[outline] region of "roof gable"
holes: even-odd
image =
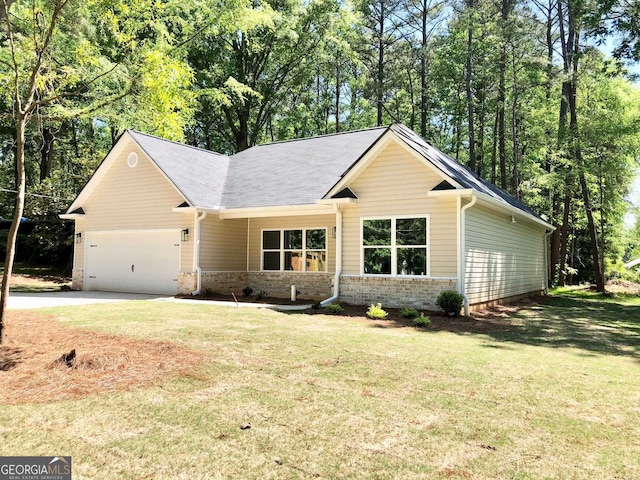
[[[495,200],[507,204],[539,219],[541,219],[535,212],[511,195],[498,187],[483,179],[474,172],[451,157],[431,145],[418,135],[403,125],[394,124],[389,128],[400,137],[407,145],[429,161],[433,166],[442,172],[454,182],[458,184],[463,188],[469,188],[487,195]]]
[[[313,204],[324,196],[341,177],[379,138],[386,131],[385,127],[328,135],[256,146],[232,156],[222,202],[225,208],[239,208]]]
[[[405,126],[395,124],[390,126],[261,145],[253,147],[230,157],[130,130],[123,134],[67,211],[71,212],[80,208],[116,159],[130,143],[134,141],[185,200],[188,206],[212,209],[254,208],[311,205],[323,199],[355,198],[355,194],[345,190],[389,142],[395,141],[440,176],[443,181],[432,190],[455,194],[455,190],[474,190],[509,208],[515,208],[542,221],[538,215],[512,196],[481,178],[473,172],[433,146]]]
[[[184,198],[188,205],[206,208],[213,208],[219,206],[222,195],[222,190],[227,172],[229,158],[216,153],[163,139],[132,130],[127,130],[119,138],[66,212],[73,212],[82,207],[90,195],[100,183],[120,154],[126,149],[131,147],[132,142],[137,145],[168,182]]]
[[[229,157],[210,151],[166,140],[139,132],[129,131],[130,135],[181,193],[190,205],[206,208],[212,208],[221,206],[223,189],[229,166]]]

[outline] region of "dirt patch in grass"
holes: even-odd
[[[640,283],[638,283],[622,280],[614,280],[607,282],[606,289],[609,292],[616,294],[627,294],[640,296]]]
[[[55,317],[29,312],[9,312],[5,344],[0,347],[0,403],[12,404],[55,401],[111,391],[132,389],[167,378],[188,375],[195,376],[194,371],[203,361],[203,355],[196,351],[168,342],[134,340],[127,337],[68,327],[59,323]],[[55,360],[74,349],[77,355],[69,367]]]

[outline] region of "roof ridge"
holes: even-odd
[[[247,149],[264,146],[268,146],[280,144],[324,138],[335,136],[358,133],[369,131],[386,129],[389,126],[377,126],[375,127],[371,127],[355,130],[336,132],[318,135],[315,135],[310,137],[296,138],[285,140],[273,141],[275,142],[262,143],[254,146]],[[235,155],[242,153],[247,150],[241,152],[237,152]]]
[[[207,153],[223,157],[229,158],[229,156],[221,153],[199,147],[194,146],[186,143],[170,140],[165,138],[132,129],[126,129],[125,132],[131,132],[145,136],[157,140],[174,144],[179,146],[197,150],[201,152]]]

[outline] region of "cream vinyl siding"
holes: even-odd
[[[470,303],[474,304],[531,292],[543,291],[545,274],[544,229],[526,221],[521,217],[517,217],[517,223],[511,223],[511,214],[496,211],[476,205],[466,211],[465,276],[466,290]]]
[[[262,245],[262,231],[271,229],[276,230],[288,229],[317,228],[325,228],[327,231],[327,261],[328,273],[335,273],[335,239],[332,234],[333,227],[337,224],[335,215],[316,215],[314,216],[296,216],[265,218],[252,218],[249,220],[250,224],[249,263],[249,271],[260,271],[261,267]],[[308,272],[310,276],[317,272]]]
[[[247,219],[237,219],[221,220],[215,215],[210,214],[201,222],[201,237],[200,266],[202,270],[211,271],[246,271],[247,237]]]
[[[75,229],[73,241],[74,245],[73,268],[76,268],[80,269],[84,267],[84,245],[86,241],[86,235],[84,226],[85,222],[83,217],[75,220]],[[76,243],[76,239],[75,234],[80,233],[82,234],[82,239],[80,243]]]
[[[151,162],[143,151],[133,141],[129,141],[119,152],[114,162],[86,201],[82,206],[86,214],[83,222],[83,232],[97,231],[147,229],[181,229],[188,228],[190,232],[188,242],[181,242],[181,270],[189,271],[193,270],[194,220],[194,213],[176,213],[171,210],[185,201],[185,200],[155,165]],[[127,157],[130,152],[137,152],[139,160],[136,167],[132,168],[127,165]]]
[[[455,198],[428,198],[428,192],[443,180],[433,170],[393,141],[386,147],[379,154],[349,186],[359,198],[359,203],[343,206],[343,275],[361,275],[361,218],[379,218],[403,216],[429,216],[428,260],[431,277],[457,277],[457,215]]]

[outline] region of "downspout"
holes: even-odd
[[[458,284],[459,282],[458,291],[464,296],[464,312],[465,316],[468,316],[470,312],[469,300],[466,294],[465,282],[466,258],[466,215],[465,213],[467,209],[475,205],[477,199],[476,195],[472,194],[470,202],[460,208],[459,244],[460,251],[458,261]]]
[[[548,294],[549,280],[550,258],[550,237],[554,230],[545,230],[544,241],[545,268],[544,271],[544,289],[543,291],[545,295]]]
[[[202,282],[202,271],[200,265],[200,241],[201,231],[200,224],[203,219],[207,216],[207,212],[201,212],[201,215],[196,218],[195,225],[195,230],[194,234],[195,238],[194,253],[194,268],[197,273],[197,282],[196,289],[190,294],[195,296],[200,294],[201,290]]]
[[[335,273],[333,295],[320,303],[321,306],[324,307],[332,303],[338,299],[339,295],[339,284],[342,267],[342,212],[339,205],[335,204],[336,216],[336,243],[335,250],[336,248],[335,259]]]

